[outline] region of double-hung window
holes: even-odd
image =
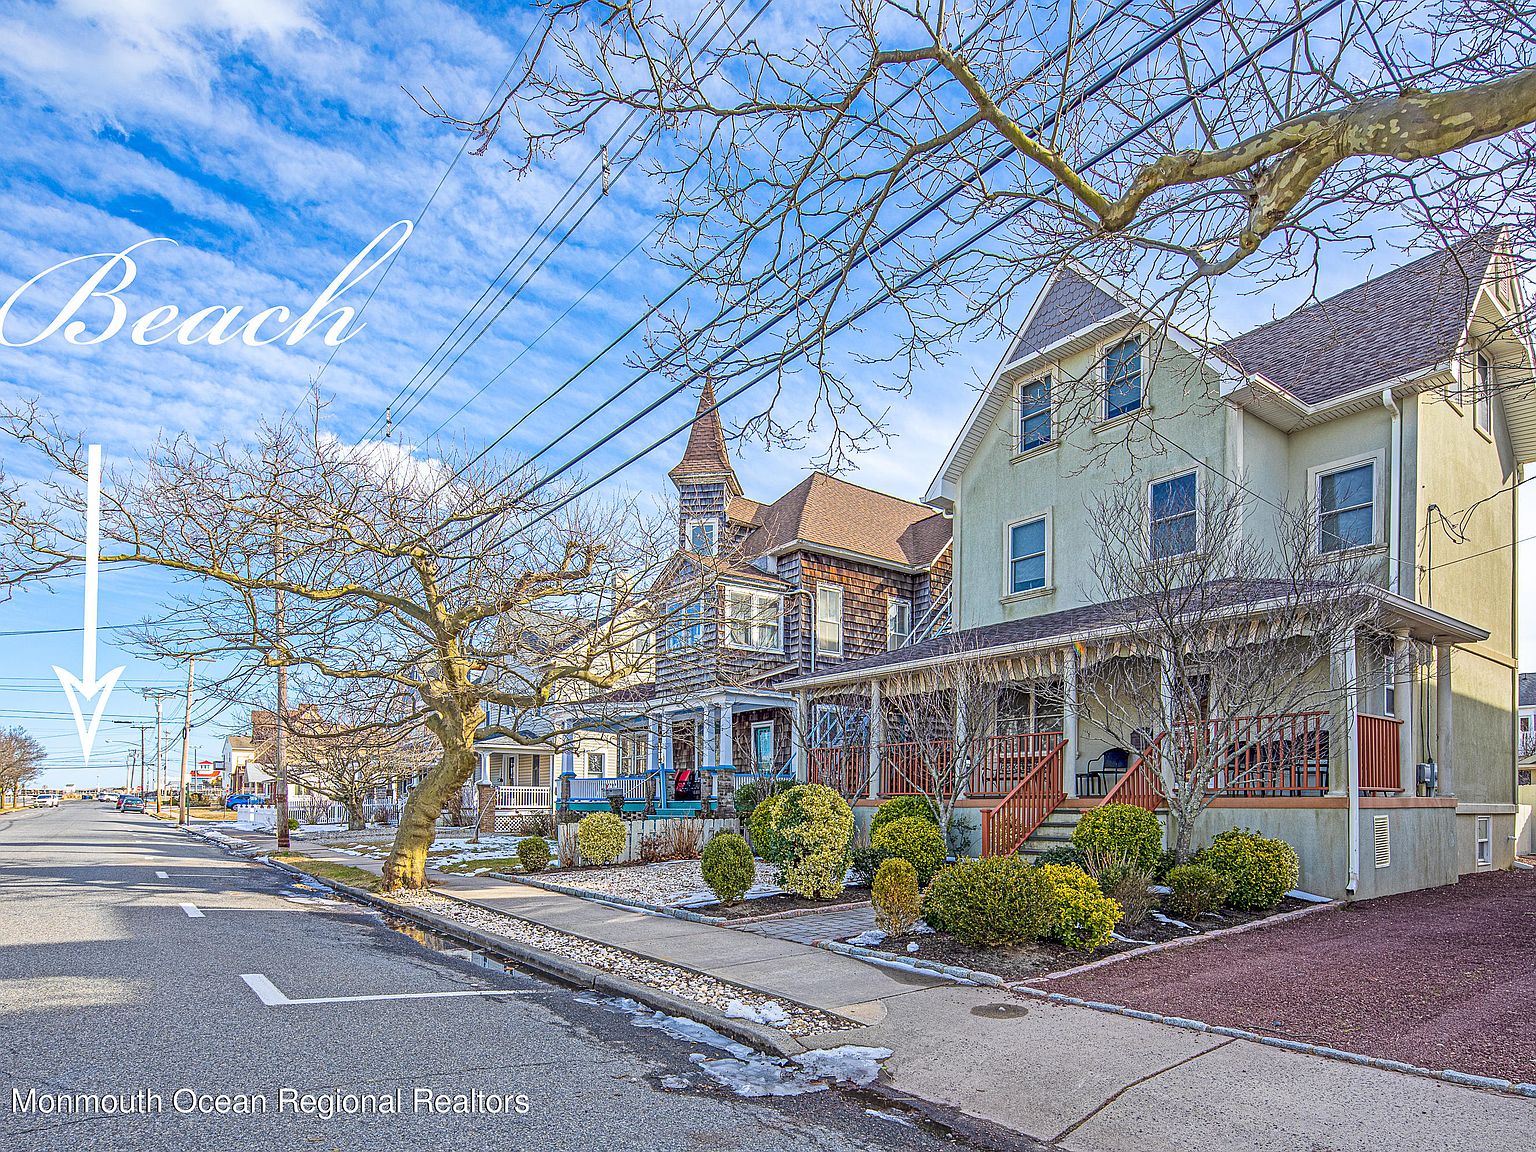
[[[1151,560],[1158,561],[1191,553],[1198,547],[1197,473],[1191,472],[1153,482],[1149,490],[1149,552]]]
[[[1045,588],[1047,583],[1047,551],[1048,547],[1047,518],[1043,516],[1010,526],[1008,533],[1009,551],[1008,587],[1010,595]]]
[[[586,757],[586,773],[588,777],[603,777],[605,773],[606,761],[606,753],[600,752],[587,752]]]
[[[716,522],[711,520],[690,520],[687,526],[687,542],[688,550],[698,555],[713,556],[717,550],[717,539],[718,527]]]
[[[815,651],[818,656],[840,656],[843,651],[843,589],[836,584],[822,583],[816,589]]]
[[[911,609],[911,601],[903,598],[892,598],[887,601],[887,650],[894,650],[903,646],[909,641],[912,632]]]
[[[1374,544],[1374,464],[1368,461],[1321,474],[1318,478],[1318,548],[1321,553],[1337,552]]]
[[[687,604],[675,602],[669,605],[668,617],[667,646],[671,651],[701,644],[703,639],[703,605],[701,601],[696,600]]]
[[[1131,336],[1106,350],[1103,363],[1105,399],[1104,419],[1109,420],[1139,410],[1142,406],[1143,386],[1142,343],[1139,336]]]
[[[1474,388],[1473,404],[1474,420],[1477,428],[1486,433],[1491,433],[1492,420],[1493,368],[1491,359],[1483,353],[1478,353],[1474,360]]]
[[[1021,385],[1019,392],[1019,414],[1018,451],[1022,453],[1049,444],[1052,438],[1051,417],[1051,380],[1049,375]]]
[[[748,589],[726,588],[727,634],[730,645],[737,648],[776,652],[782,651],[781,628],[781,598],[776,594]]]

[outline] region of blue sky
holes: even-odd
[[[310,4],[304,0],[22,0],[0,10],[0,282],[6,292],[57,262],[163,235],[177,241],[140,250],[138,281],[123,293],[132,317],[156,305],[302,308],[374,236],[397,220],[414,218],[441,179],[442,189],[362,318],[367,328],[334,354],[315,336],[293,347],[134,346],[123,336],[86,349],[52,339],[30,348],[0,348],[0,386],[9,394],[37,394],[113,456],[130,453],[163,429],[240,437],[266,417],[298,404],[318,371],[337,435],[360,439],[572,179],[581,160],[575,151],[519,180],[492,154],[453,162],[462,139],[421,114],[402,89],[429,87],[449,108],[479,109],[495,87],[528,26],[523,5],[388,1]],[[436,430],[479,447],[670,286],[676,274],[628,252],[653,223],[655,192],[637,171],[627,178],[395,434],[402,443],[419,443]],[[0,724],[20,723],[49,743],[56,766],[50,780],[114,781],[121,769],[82,774],[71,721],[50,666],[79,667],[78,634],[14,635],[79,625],[79,590],[0,602]],[[863,458],[859,481],[918,498],[970,405],[953,385],[989,371],[1001,347],[990,337],[918,382],[916,397],[891,411],[892,448]],[[107,716],[132,721],[153,713],[137,689],[181,686],[180,673],[111,649],[109,631],[100,663],[128,666]],[[112,571],[102,578],[101,623],[127,624],[153,612],[165,586],[147,573]],[[617,357],[526,427],[526,449],[625,377]],[[804,473],[808,457],[750,450],[739,468],[751,492],[776,496]],[[596,463],[620,458],[686,417],[692,401],[685,395],[603,450]],[[216,759],[232,716],[200,722],[191,742],[203,759]],[[625,477],[633,487],[655,487],[679,448],[670,446]],[[525,344],[589,289],[567,320],[530,350]],[[453,412],[521,352],[518,362],[456,418]],[[106,744],[95,764],[121,764],[124,744]],[[785,5],[764,20],[804,19],[804,10]],[[1357,266],[1334,272],[1340,287],[1365,272]],[[138,737],[120,726],[104,740]]]

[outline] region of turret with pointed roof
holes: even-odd
[[[722,484],[731,496],[740,496],[742,491],[730,460],[712,384],[706,380],[701,390],[696,414],[682,458],[667,474],[681,490],[686,486]]]

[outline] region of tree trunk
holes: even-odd
[[[473,730],[466,732],[445,724],[437,734],[443,745],[440,761],[410,793],[400,813],[397,833],[383,871],[383,889],[387,891],[426,887],[424,873],[426,856],[435,836],[436,823],[448,800],[469,778],[474,771]]]
[[[359,831],[365,829],[365,813],[363,800],[359,795],[348,799],[345,803],[348,819],[348,831]]]
[[[1193,820],[1186,819],[1170,806],[1169,815],[1175,826],[1174,850],[1176,863],[1180,865],[1188,863],[1191,857],[1190,845],[1193,829]]]

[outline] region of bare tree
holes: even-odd
[[[0,729],[0,802],[3,802],[6,792],[10,793],[12,805],[20,804],[21,790],[40,773],[42,764],[47,757],[42,743],[18,726]]]
[[[1102,493],[1090,513],[1096,541],[1091,568],[1111,609],[1102,626],[1115,640],[1094,649],[1079,678],[1079,693],[1094,722],[1141,756],[1155,791],[1168,807],[1179,861],[1189,857],[1195,820],[1224,791],[1326,788],[1332,733],[1338,732],[1343,694],[1357,685],[1341,681],[1336,656],[1352,632],[1366,645],[1383,639],[1373,628],[1379,605],[1368,589],[1380,576],[1380,557],[1320,549],[1308,510],[1256,510],[1249,494],[1234,485],[1212,485],[1204,498],[1150,523],[1142,488],[1128,483]]]
[[[264,427],[252,443],[197,444],[183,437],[162,440],[104,480],[101,515],[102,564],[149,566],[181,580],[174,608],[139,638],[150,653],[269,668],[287,665],[309,677],[310,698],[323,705],[327,686],[343,697],[366,692],[388,702],[400,729],[423,725],[436,740],[440,756],[409,795],[384,873],[387,888],[420,887],[437,816],[474,770],[477,736],[522,733],[542,720],[547,705],[565,684],[614,684],[625,677],[636,626],[626,603],[654,566],[655,526],[630,503],[566,502],[566,490],[515,459],[472,459],[449,450],[433,461],[393,444],[345,445],[324,430],[319,402],[309,415]],[[31,493],[0,485],[0,580],[6,585],[61,577],[82,560],[85,445],[31,405],[5,409],[0,423],[15,442],[37,454],[52,474]],[[279,592],[286,603],[280,620],[273,608]],[[497,708],[497,723],[487,724],[487,706]]]
[[[1240,0],[1180,5],[1160,0],[1020,4],[1010,0],[845,0],[732,27],[723,6],[649,0],[543,0],[540,26],[503,96],[485,117],[458,118],[426,94],[424,107],[486,146],[503,133],[520,174],[630,117],[603,154],[617,171],[639,157],[663,202],[660,252],[715,298],[684,294],[675,312],[652,326],[651,368],[712,378],[722,393],[768,375],[778,387],[743,430],[774,442],[793,436],[797,421],[774,411],[795,362],[806,359],[818,385],[803,430],[828,429],[829,459],[880,438],[885,404],[867,392],[861,362],[891,362],[887,387],[905,389],[914,368],[1004,325],[1023,286],[1069,257],[1140,290],[1150,308],[1205,333],[1212,281],[1240,268],[1255,282],[1314,276],[1321,248],[1369,251],[1384,224],[1395,225],[1394,245],[1436,244],[1507,224],[1520,248],[1530,239],[1536,195],[1536,10],[1528,0],[1297,0],[1280,6]],[[837,332],[885,321],[896,334],[878,350],[838,348]]]
[[[342,805],[347,814],[349,829],[360,830],[366,826],[367,805],[378,789],[395,787],[413,778],[436,759],[437,746],[422,727],[410,728],[388,715],[376,715],[376,708],[334,710],[329,716],[318,710],[298,710],[290,720],[289,778],[302,789]]]

